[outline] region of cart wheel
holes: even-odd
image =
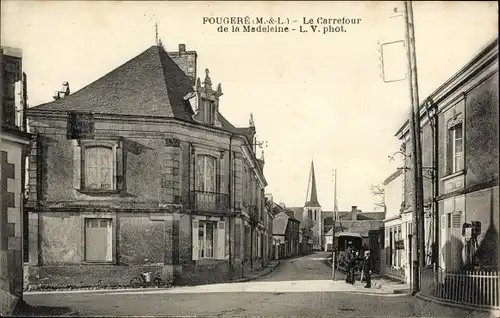
[[[140,278],[139,277],[135,277],[130,280],[130,284],[132,287],[137,288],[142,286],[142,282]]]
[[[162,279],[158,277],[156,277],[153,282],[154,282],[154,285],[158,287],[164,287],[165,285],[165,281]]]

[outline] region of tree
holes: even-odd
[[[376,208],[381,208],[385,210],[386,206],[385,201],[385,190],[383,186],[381,185],[371,185],[370,187],[372,195],[376,198],[375,205]]]

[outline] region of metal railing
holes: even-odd
[[[199,211],[210,212],[229,212],[229,208],[228,195],[223,193],[210,192],[200,191],[192,191],[191,196],[192,194],[192,209]]]
[[[442,299],[453,303],[462,304],[488,308],[499,309],[499,270],[466,270],[454,272],[448,272],[441,268],[436,269],[428,268],[421,271],[421,290],[422,294]]]

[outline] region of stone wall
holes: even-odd
[[[2,133],[0,143],[1,147],[0,152],[0,160],[1,174],[0,190],[2,199],[0,207],[0,299],[2,303],[0,307],[2,317],[9,315],[17,303],[22,297],[23,287],[23,223],[22,176],[22,163],[24,159],[23,154],[25,145],[14,141],[19,138],[12,139]]]

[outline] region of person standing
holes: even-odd
[[[372,263],[372,259],[370,253],[370,251],[365,251],[365,255],[364,266],[363,270],[365,275],[366,281],[365,289],[366,288],[371,288],[371,283]]]
[[[354,284],[354,279],[353,275],[354,267],[354,250],[352,246],[352,242],[350,241],[349,240],[348,245],[348,246],[346,250],[346,283],[349,283]]]

